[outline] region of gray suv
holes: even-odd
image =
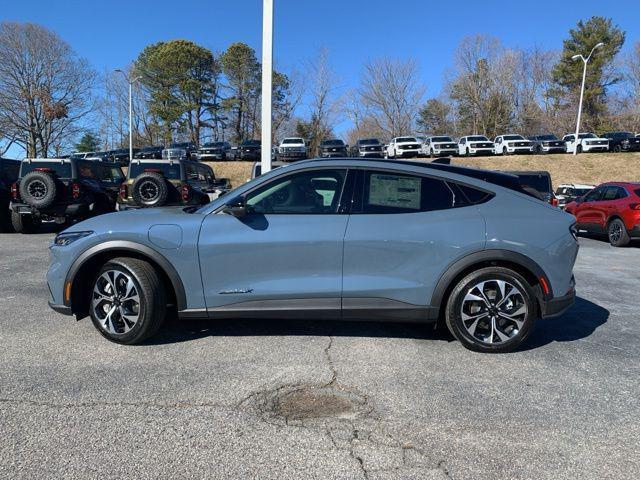
[[[572,270],[578,249],[573,217],[527,193],[513,175],[440,164],[402,161],[342,159],[301,161],[272,170],[200,208],[131,210],[86,221],[58,234],[51,248],[51,266],[47,274],[50,307],[61,313],[90,316],[97,330],[111,341],[126,344],[139,343],[157,332],[169,311],[183,318],[276,318],[291,317],[352,320],[379,320],[444,324],[465,347],[482,352],[507,352],[519,346],[532,332],[537,318],[558,316],[573,304],[575,294]]]

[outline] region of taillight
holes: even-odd
[[[18,187],[17,183],[13,183],[11,186],[10,191],[11,189],[11,196],[13,200],[17,200],[18,198]]]
[[[126,183],[122,183],[119,188],[119,197],[123,200],[125,200],[127,197],[127,187]]]
[[[181,190],[182,200],[186,202],[189,201],[189,186],[188,184],[184,184],[183,186],[182,184]]]
[[[73,183],[72,186],[72,198],[75,200],[79,198],[81,194],[81,187],[79,183]]]
[[[557,208],[559,203],[557,198],[553,197],[552,197],[550,201],[551,205]]]

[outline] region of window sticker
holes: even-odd
[[[368,204],[372,205],[420,210],[421,202],[421,178],[372,173],[370,176]]]

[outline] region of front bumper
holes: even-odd
[[[201,161],[216,160],[221,160],[225,158],[226,158],[226,154],[223,152],[218,152],[216,153],[199,153],[197,158]]]
[[[287,160],[288,159],[306,159],[307,157],[307,153],[303,151],[285,151],[277,154],[277,157],[283,159]]]
[[[506,146],[506,152],[515,154],[519,153],[526,154],[531,153],[533,152],[533,148],[532,146],[526,147],[510,147]]]
[[[442,148],[444,149],[433,148],[432,150],[434,155],[439,156],[444,156],[457,155],[458,153],[458,149],[456,148]]]
[[[261,155],[259,151],[242,151],[240,154],[240,158],[243,160],[255,160],[259,159]]]
[[[417,157],[421,154],[420,149],[411,149],[409,150],[398,150],[397,155],[398,156],[404,158],[410,158]]]
[[[321,158],[343,158],[348,156],[346,152],[347,151],[338,151],[334,152],[334,151],[327,152],[323,151],[321,154]]]
[[[542,145],[542,151],[545,153],[554,153],[552,152],[566,153],[566,146],[546,146]]]
[[[583,145],[583,152],[607,152],[609,149],[608,145]]]
[[[472,155],[494,155],[494,149],[492,148],[469,148],[469,154]]]

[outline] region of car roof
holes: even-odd
[[[163,163],[170,164],[184,162],[195,163],[199,163],[192,160],[187,159],[183,158],[167,159],[144,159],[134,158],[130,163]],[[202,165],[206,165],[203,162]]]
[[[406,160],[406,161],[378,159],[374,160],[362,160],[353,158],[321,159],[315,159],[301,160],[291,165],[300,166],[320,166],[335,165],[336,167],[369,168],[379,168],[383,166],[386,168],[409,167],[427,172],[436,172],[445,173],[444,177],[448,177],[452,180],[464,181],[465,177],[499,186],[529,196],[533,196],[523,189],[517,176],[511,173],[480,169],[463,166],[439,163]]]

